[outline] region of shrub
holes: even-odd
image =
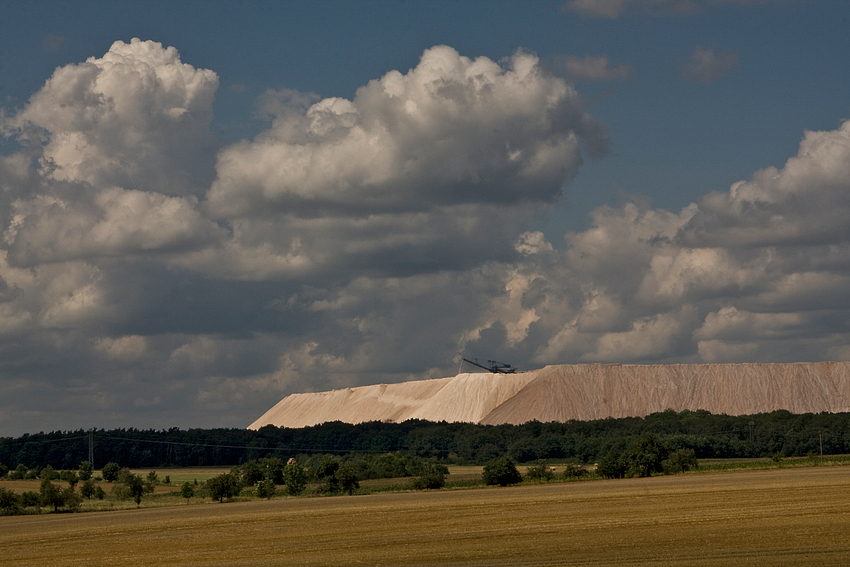
[[[429,462],[424,466],[422,474],[411,482],[411,487],[418,490],[427,489],[437,489],[441,488],[445,485],[446,477],[449,473],[447,466],[437,463]]]
[[[58,486],[52,484],[48,477],[41,480],[39,497],[40,495],[40,505],[47,507],[52,506],[56,512],[60,506],[62,506],[64,501],[62,491]]]
[[[670,449],[666,444],[653,434],[644,434],[632,443],[626,451],[625,459],[627,464],[627,476],[648,477],[657,472],[663,472],[664,468],[663,464],[670,454]]]
[[[187,499],[187,503],[194,495],[194,488],[193,484],[186,480],[181,486],[180,491],[180,496]]]
[[[626,462],[622,454],[616,451],[611,451],[600,458],[597,464],[597,473],[604,478],[614,479],[615,478],[624,478],[628,467]]]
[[[12,491],[4,487],[0,487],[0,512],[4,515],[13,515],[21,512],[20,498]]]
[[[554,473],[546,462],[541,459],[534,465],[528,468],[526,474],[526,478],[543,482],[543,481],[548,482],[554,477]]]
[[[355,489],[359,488],[359,482],[353,467],[351,464],[346,462],[341,464],[335,472],[334,476],[337,480],[339,488],[351,495]]]
[[[80,487],[80,495],[84,498],[90,499],[94,496],[95,490],[95,485],[91,478],[83,481]]]
[[[315,474],[318,481],[326,483],[324,489],[328,492],[333,493],[339,491],[339,481],[336,475],[336,473],[340,467],[340,461],[335,457],[328,456],[322,460],[316,469]]]
[[[274,496],[275,492],[275,485],[273,481],[269,480],[262,480],[257,482],[254,490],[254,495],[258,498],[263,498],[270,499]]]
[[[69,487],[62,490],[61,495],[63,506],[68,510],[72,512],[78,512],[82,503],[82,496],[75,492],[73,488]]]
[[[54,470],[52,466],[47,465],[38,473],[38,477],[43,480],[55,480],[59,478],[59,473]]]
[[[75,471],[68,470],[64,470],[59,474],[59,478],[64,481],[69,483],[70,486],[73,487],[78,483],[80,479]]]
[[[101,474],[104,480],[108,482],[115,482],[118,478],[118,474],[121,468],[117,463],[113,462],[109,462],[102,468]]]
[[[205,488],[210,497],[214,499],[219,499],[220,504],[226,498],[230,499],[238,493],[239,488],[237,479],[233,474],[225,473],[211,478],[205,482]]]
[[[26,507],[36,507],[40,506],[40,498],[39,494],[33,491],[26,491],[21,494],[19,498],[21,506]]]
[[[588,474],[587,470],[584,466],[576,464],[571,464],[566,467],[564,471],[563,476],[568,479],[575,479],[580,478]]]
[[[485,484],[490,485],[497,485],[505,487],[511,484],[516,484],[522,482],[522,477],[513,461],[510,457],[506,456],[485,465],[482,475]]]
[[[692,469],[698,468],[698,463],[693,449],[689,448],[681,448],[671,453],[669,457],[664,463],[664,469],[665,473],[670,474],[682,472]]]
[[[307,475],[303,467],[292,459],[283,467],[282,474],[285,486],[286,493],[293,496],[301,494],[306,487],[307,481]]]
[[[88,461],[84,461],[79,464],[78,471],[78,476],[81,481],[85,481],[91,479],[93,474],[93,469],[92,464]]]

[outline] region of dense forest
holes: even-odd
[[[593,463],[612,451],[622,451],[630,441],[647,432],[658,436],[673,449],[692,449],[698,459],[850,453],[850,413],[793,414],[783,410],[748,416],[714,415],[706,411],[666,411],[640,418],[612,418],[583,422],[549,423],[531,422],[521,425],[482,425],[411,420],[401,423],[370,422],[355,425],[337,422],[295,429],[266,426],[257,431],[241,429],[140,430],[136,429],[86,430],[29,434],[16,438],[0,438],[0,465],[10,468],[48,466],[58,470],[72,469],[89,459],[90,439],[96,469],[111,461],[130,468],[206,466],[230,466],[265,457],[285,459],[299,455],[399,452],[403,455],[437,458],[441,462],[453,464],[483,464],[506,454],[521,463],[541,459]]]

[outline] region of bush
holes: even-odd
[[[422,474],[411,482],[411,487],[418,490],[429,489],[437,489],[442,488],[445,484],[446,477],[449,471],[445,465],[429,462],[424,467]]]
[[[482,477],[486,485],[498,485],[504,487],[512,484],[516,484],[522,482],[522,476],[519,472],[513,460],[509,457],[505,456],[490,463],[484,466]]]
[[[689,448],[683,448],[675,451],[670,454],[668,459],[664,463],[664,470],[665,474],[683,473],[688,470],[698,468],[698,463],[693,449]]]
[[[575,479],[580,478],[588,474],[587,470],[584,466],[575,464],[569,464],[565,469],[563,475],[567,479]]]
[[[180,496],[187,499],[187,503],[194,495],[194,488],[193,484],[186,480],[181,486],[180,491]]]
[[[38,477],[43,480],[55,480],[59,479],[59,473],[54,470],[52,466],[47,465],[38,473]]]
[[[347,492],[350,496],[355,489],[359,488],[359,482],[353,467],[351,464],[346,462],[341,464],[335,472],[334,475],[337,480],[338,485],[341,490]]]
[[[318,481],[324,482],[325,486],[324,489],[328,492],[333,493],[339,491],[339,481],[336,475],[336,473],[340,467],[340,462],[336,457],[328,456],[321,461],[316,469],[315,474]]]
[[[40,498],[39,493],[32,491],[26,491],[20,495],[19,499],[21,506],[26,507],[36,507],[40,506]]]
[[[555,476],[549,465],[541,459],[534,466],[528,467],[526,474],[526,478],[543,482],[548,482]]]
[[[118,474],[121,468],[117,463],[113,462],[109,462],[102,468],[101,474],[104,480],[108,482],[115,482],[118,478]]]
[[[12,491],[4,487],[0,487],[0,513],[3,515],[12,515],[19,514],[21,511],[20,498]]]
[[[211,478],[205,482],[205,488],[210,497],[214,499],[219,499],[220,504],[226,498],[230,499],[238,493],[239,489],[237,478],[233,474],[225,473]]]
[[[76,472],[71,470],[62,470],[59,475],[60,480],[68,482],[71,487],[74,487],[80,480]]]
[[[148,490],[145,481],[140,474],[132,474],[128,468],[123,468],[118,471],[117,479],[118,481],[112,490],[115,497],[119,499],[128,499],[132,497],[138,506],[143,495]]]
[[[276,489],[274,482],[270,480],[262,480],[256,483],[254,491],[254,495],[258,498],[263,498],[270,499],[274,496]]]
[[[64,507],[71,512],[78,512],[82,503],[82,496],[75,492],[73,488],[69,487],[62,490],[61,495]]]
[[[83,481],[80,487],[80,494],[83,498],[90,499],[94,496],[95,490],[95,485],[91,478]]]
[[[625,459],[627,463],[627,476],[648,477],[655,473],[660,473],[664,471],[664,463],[668,458],[670,450],[666,444],[653,434],[644,434],[632,443],[626,451]]]
[[[54,511],[58,511],[58,508],[64,504],[62,490],[57,486],[52,484],[48,477],[41,480],[39,497],[40,495],[40,505],[47,507],[53,506]]]
[[[604,478],[614,479],[617,478],[624,478],[627,472],[628,466],[622,454],[615,451],[611,451],[600,458],[597,464],[597,473]]]
[[[78,471],[78,476],[81,481],[85,481],[91,479],[93,474],[93,469],[92,464],[88,461],[84,461],[79,464]]]
[[[286,493],[293,496],[301,494],[306,487],[307,481],[307,475],[303,467],[292,459],[283,468],[282,474],[285,486]]]

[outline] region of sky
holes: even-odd
[[[0,436],[95,428],[245,427],[287,394],[456,375],[462,358],[508,362],[524,370],[575,362],[680,363],[850,360],[850,3],[840,0],[679,0],[191,2],[0,2],[0,405]]]

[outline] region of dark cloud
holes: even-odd
[[[106,56],[59,69],[20,112],[2,115],[0,129],[24,144],[0,160],[0,384],[0,428],[7,433],[81,427],[244,426],[286,393],[445,376],[456,372],[461,357],[498,358],[524,367],[584,361],[668,362],[848,359],[850,240],[845,220],[850,212],[850,121],[831,131],[806,133],[799,150],[782,168],[769,168],[674,212],[637,200],[594,210],[590,229],[566,234],[566,246],[558,250],[539,232],[527,231],[531,220],[554,205],[586,155],[605,153],[609,137],[566,81],[545,70],[534,55],[519,51],[504,63],[464,57],[449,47],[433,47],[408,73],[391,72],[363,86],[352,100],[324,99],[291,91],[268,91],[257,104],[272,125],[256,138],[218,149],[208,131],[217,76],[182,62],[174,49],[138,41],[116,43]],[[588,75],[616,70],[606,59],[576,59]]]

